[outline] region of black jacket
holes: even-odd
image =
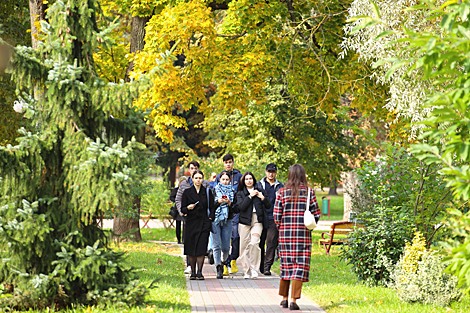
[[[271,208],[271,203],[265,191],[257,186],[255,186],[255,190],[261,191],[264,197],[263,201],[258,197],[250,198],[249,193],[246,187],[242,190],[237,192],[235,196],[236,197],[235,212],[240,212],[239,219],[239,223],[250,226],[252,221],[253,204],[254,205],[256,212],[259,223],[260,221],[263,225],[263,229],[269,227],[269,223],[267,211]]]

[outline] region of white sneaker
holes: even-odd
[[[187,266],[185,270],[184,269],[184,274],[191,274],[192,272],[191,266]]]
[[[251,278],[250,274],[246,273],[244,275],[244,279],[250,279]]]
[[[231,267],[227,267],[228,269],[229,274],[232,274]]]
[[[257,278],[259,276],[257,271],[252,269],[251,272],[251,278]]]

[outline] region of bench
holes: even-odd
[[[344,221],[342,222],[337,222],[332,224],[329,232],[323,232],[319,241],[319,245],[323,245],[325,249],[327,255],[328,255],[332,245],[338,245],[343,244],[347,242],[347,238],[335,238],[335,235],[348,235],[349,233],[357,228],[363,228],[363,226],[359,224],[352,222]]]

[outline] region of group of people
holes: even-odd
[[[270,275],[278,247],[281,266],[279,294],[284,298],[279,305],[292,310],[299,310],[296,300],[300,298],[302,283],[309,280],[311,246],[312,242],[311,233],[304,225],[303,219],[304,211],[308,208],[318,222],[320,215],[314,191],[309,188],[304,167],[297,163],[290,167],[285,186],[276,179],[277,166],[272,163],[267,165],[264,178],[258,182],[252,172],[242,173],[234,168],[234,160],[232,155],[228,154],[223,157],[224,170],[217,175],[212,187],[199,169],[199,162],[191,161],[188,165],[190,177],[181,179],[178,188],[172,194],[178,214],[177,221],[177,229],[184,222],[183,233],[184,253],[187,257],[187,268],[185,272],[190,274],[190,280],[204,280],[202,270],[210,239],[218,279],[223,279],[224,275],[238,272],[237,259],[241,262],[245,279],[255,278],[259,276],[259,272],[265,275]],[[291,302],[288,306],[288,298],[291,280]]]

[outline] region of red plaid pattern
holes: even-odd
[[[311,231],[304,226],[304,220],[303,216],[307,203],[307,189],[303,187],[298,198],[294,198],[290,197],[291,189],[281,188],[277,194],[274,210],[274,218],[279,230],[279,251],[281,267],[281,279],[286,280],[301,280],[305,282],[309,282],[309,277],[312,239],[311,236]],[[310,211],[315,217],[318,222],[320,213],[314,191],[310,188]]]

